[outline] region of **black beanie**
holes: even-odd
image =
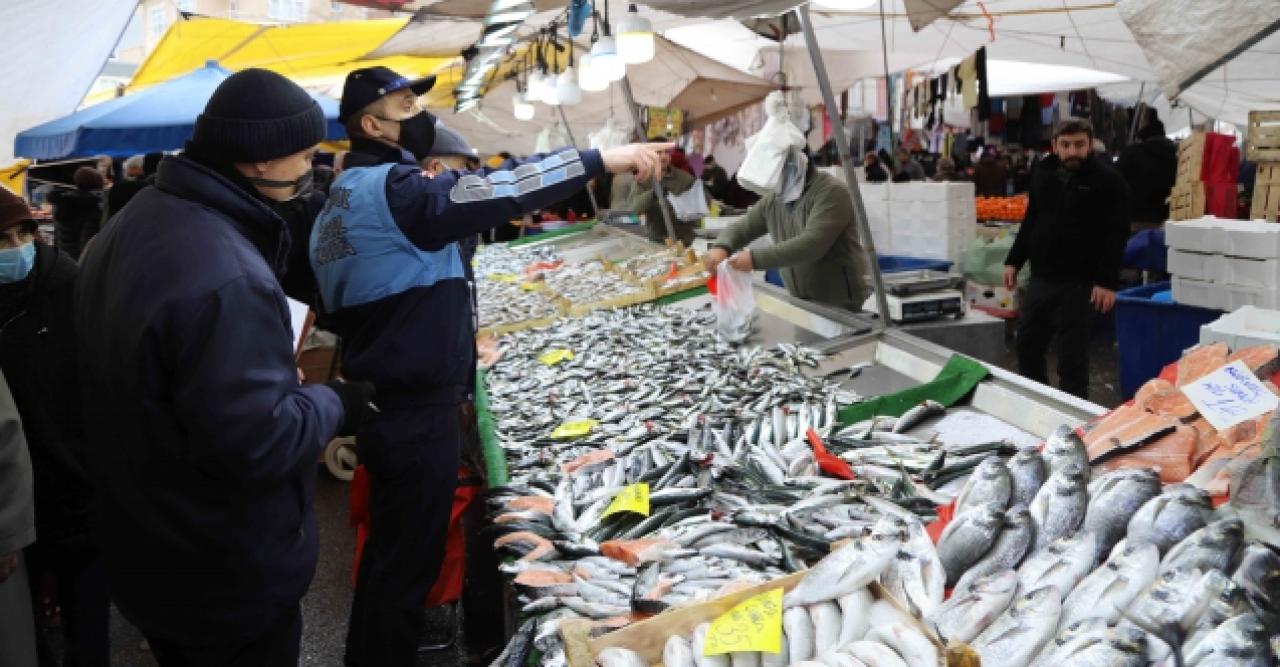
[[[283,157],[312,147],[326,138],[326,121],[319,105],[305,90],[279,74],[263,69],[246,69],[232,75],[220,84],[196,121],[191,141],[204,155],[231,163],[259,162]]]

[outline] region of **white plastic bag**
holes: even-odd
[[[552,127],[547,127],[542,130],[535,139],[535,153],[545,154],[571,145],[567,135],[561,126],[558,124]]]
[[[747,153],[737,175],[738,182],[746,189],[761,195],[782,192],[783,169],[793,149],[801,149],[807,144],[803,133],[792,123],[783,93],[775,91],[766,96],[765,107],[768,118],[762,130],[746,140]]]
[[[717,321],[717,333],[731,343],[741,342],[749,336],[753,317],[756,306],[753,291],[751,273],[733,269],[727,260],[719,264],[716,271],[716,291],[712,298],[712,305]]]
[[[665,193],[667,198],[677,219],[683,222],[694,222],[699,221],[709,213],[705,194],[702,182],[695,179],[692,186],[682,194],[676,195],[670,192]]]
[[[626,144],[633,131],[631,124],[622,122],[610,117],[603,128],[589,134],[589,147],[598,150],[605,150],[620,147]]]

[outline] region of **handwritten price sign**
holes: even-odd
[[[1182,391],[1214,428],[1220,431],[1275,410],[1280,401],[1242,361],[1236,361],[1201,379],[1182,387]]]
[[[606,517],[617,512],[633,512],[646,516],[650,515],[650,507],[649,496],[650,490],[648,484],[642,482],[625,487],[619,491],[602,516]]]
[[[777,653],[781,652],[783,590],[776,588],[740,603],[718,618],[711,625],[705,638],[704,655],[708,656],[739,652],[754,652]]]

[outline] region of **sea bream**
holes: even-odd
[[[1029,509],[1035,525],[1035,538],[1030,550],[1033,554],[1058,538],[1072,536],[1083,521],[1089,500],[1086,487],[1087,467],[1064,459],[1038,491]]]
[[[1010,607],[985,630],[975,638],[971,645],[980,655],[983,667],[1024,667],[1056,633],[1061,610],[1061,594],[1052,587],[1046,587],[1020,595],[1014,599]]]
[[[1119,620],[1124,609],[1153,582],[1159,566],[1159,552],[1154,544],[1131,545],[1123,544],[1118,546],[1105,563],[1085,577],[1064,600],[1059,630],[1084,619],[1101,617],[1111,624]]]
[[[1018,588],[1018,575],[1013,569],[1007,569],[978,578],[964,593],[953,595],[935,610],[926,620],[942,638],[948,641],[969,642],[986,628],[1007,609]]]

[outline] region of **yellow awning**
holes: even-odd
[[[400,56],[372,59],[364,59],[405,25],[407,18],[268,26],[223,19],[198,17],[174,23],[158,45],[139,67],[127,88],[131,92],[186,74],[212,60],[228,70],[235,71],[253,67],[268,69],[286,76],[300,85],[311,88],[340,85],[346,74],[353,69],[377,65],[387,66],[406,76],[423,76],[449,63],[453,59]]]
[[[20,159],[5,167],[0,168],[0,184],[15,193],[21,196],[24,192],[25,182],[28,168],[31,163],[29,159]]]

